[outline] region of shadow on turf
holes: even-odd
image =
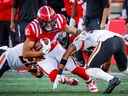
[[[9,95],[16,94],[20,94],[18,95],[23,94],[29,94],[27,95],[32,94],[82,94],[80,95],[85,94],[90,94],[90,92],[88,91],[66,91],[59,90],[55,91],[15,91],[17,92],[13,91],[10,91],[6,92],[8,91],[4,92],[0,92],[0,94],[11,94]],[[96,93],[99,94],[101,92]],[[95,93],[91,93],[94,94],[95,94]]]
[[[74,95],[80,94],[83,95],[81,96],[86,95],[91,93],[89,91],[69,91],[71,90],[67,91],[59,90],[51,91],[53,90],[49,91],[40,91],[36,90],[38,91],[15,91],[17,92],[13,91],[10,91],[0,92],[1,96],[3,94],[4,95],[8,94],[13,95],[17,94],[18,95],[23,95],[23,94],[27,95],[36,94],[48,94],[51,95],[49,94],[54,95],[59,94],[57,95],[61,94],[65,94]],[[92,94],[92,95],[89,95],[91,96],[93,95],[94,96],[94,95],[99,96],[116,96],[114,95],[121,96],[127,96],[128,92],[128,90],[120,90],[115,92],[114,92],[111,94],[105,94],[107,95],[103,94],[101,93],[103,92],[93,93]]]
[[[127,94],[127,95],[124,96],[128,96],[128,91],[128,89],[124,90],[119,90],[116,92],[114,93],[117,94]]]

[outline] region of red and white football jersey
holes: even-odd
[[[41,39],[42,38],[47,38],[51,40],[49,41],[52,41],[57,33],[62,31],[66,28],[67,24],[66,18],[62,15],[61,14],[57,14],[56,17],[56,24],[54,29],[52,30],[54,31],[49,32],[43,31],[43,30],[40,25],[39,21],[36,19],[35,19],[31,22],[29,23],[25,29],[25,33],[26,37],[33,41],[36,41]]]
[[[45,38],[50,40],[51,42],[51,49],[52,49],[56,46],[57,42],[56,37],[55,37],[58,32],[62,32],[66,27],[67,26],[67,22],[66,18],[62,15],[61,14],[57,14],[56,17],[56,22],[55,27],[52,31],[48,32],[44,31],[41,27],[39,22],[38,19],[34,19],[33,21],[29,23],[25,29],[25,33],[26,37],[33,41],[39,41],[41,39]]]

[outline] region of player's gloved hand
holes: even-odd
[[[74,27],[76,24],[75,20],[72,18],[70,18],[69,25],[69,26]]]

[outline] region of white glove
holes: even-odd
[[[70,27],[74,27],[76,24],[75,20],[72,18],[70,18],[69,25]]]

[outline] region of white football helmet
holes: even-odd
[[[41,49],[43,54],[45,54],[49,53],[49,52],[51,48],[51,43],[50,39],[46,38],[44,38],[40,40],[40,42],[42,45],[42,49]]]

